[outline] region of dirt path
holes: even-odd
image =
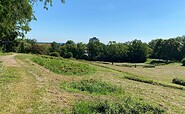
[[[20,66],[16,60],[15,61],[15,56],[18,54],[11,54],[13,55],[1,56],[0,57],[0,62],[1,60],[4,66],[9,66],[20,67]]]
[[[73,96],[71,96],[67,93],[61,92],[59,86],[60,81],[59,77],[55,74],[44,68],[32,62],[32,61],[25,57],[26,58],[18,58],[19,54],[12,54],[14,55],[0,56],[0,61],[2,61],[3,67],[3,68],[7,70],[7,71],[4,70],[6,75],[8,73],[13,76],[14,75],[18,76],[18,79],[14,81],[14,80],[2,86],[0,86],[0,114],[8,114],[21,113],[25,114],[30,113],[57,112],[55,111],[61,112],[65,107],[70,106],[67,104],[71,104],[68,99],[73,99]],[[70,101],[73,102],[74,100]]]

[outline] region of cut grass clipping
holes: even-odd
[[[184,86],[185,86],[185,80],[180,79],[176,78],[175,77],[172,81],[172,83],[178,84]]]
[[[70,82],[72,83],[62,82],[61,84],[61,88],[62,88],[69,91],[80,91],[87,92],[91,94],[93,93],[98,94],[105,95],[113,93],[116,94],[121,93],[124,91],[120,88],[122,87],[118,87],[114,85],[108,84],[108,83],[96,80],[95,80],[89,79],[91,80],[83,80],[79,82]]]
[[[182,87],[174,84],[167,83],[155,81],[148,78],[143,77],[139,76],[128,75],[128,74],[123,77],[124,78],[135,81],[146,83],[154,85],[159,85],[165,87],[173,88],[176,89],[185,90],[185,88]]]
[[[104,101],[100,100],[90,101],[84,101],[78,102],[74,105],[73,110],[73,114],[145,114],[143,113],[152,114],[160,114],[165,113],[165,111],[155,106],[149,104],[142,101],[136,100],[137,99],[133,99],[130,97],[126,97],[128,98],[121,99],[118,101]]]
[[[7,83],[18,78],[16,75],[15,77],[13,73],[12,73],[14,69],[11,69],[11,71],[8,71],[8,69],[3,69],[1,62],[0,60],[0,84],[5,83]],[[9,70],[10,70],[10,69],[9,68]],[[3,71],[4,71],[4,72],[3,73]]]
[[[87,64],[83,63],[79,63],[73,62],[70,60],[65,59],[61,58],[45,56],[36,56],[38,57],[33,57],[31,60],[36,63],[52,71],[53,72],[60,74],[69,75],[83,75],[90,74],[95,72],[95,68]]]

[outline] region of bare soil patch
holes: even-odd
[[[15,56],[18,54],[12,54],[14,55],[0,56],[0,61],[2,61],[2,63],[4,66],[8,66],[19,67],[20,66],[16,60],[15,61]]]

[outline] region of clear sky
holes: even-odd
[[[38,21],[32,21],[30,24],[32,31],[27,34],[27,38],[34,38],[38,41],[50,42],[54,41],[59,42],[65,42],[68,40],[72,40],[76,42],[82,42],[87,43],[89,39],[95,36],[99,38],[103,43],[108,43],[108,41],[114,41],[121,42],[130,41],[134,39],[139,39],[145,42],[149,41],[156,38],[167,38],[185,35],[185,0],[66,0],[66,4],[61,4],[59,0],[53,0],[53,6],[48,9],[47,11],[43,9],[43,4],[39,3],[33,7]]]

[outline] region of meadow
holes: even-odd
[[[137,114],[150,113],[158,114],[165,113],[173,114],[178,113],[184,113],[185,109],[185,92],[184,86],[172,83],[173,78],[177,78],[184,79],[183,71],[184,67],[177,63],[159,66],[154,68],[132,67],[125,67],[114,64],[115,65],[107,64],[103,64],[99,62],[86,61],[71,59],[66,59],[59,57],[55,57],[26,54],[16,54],[12,55],[6,55],[7,59],[13,57],[16,62],[12,65],[11,64],[7,65],[2,58],[0,77],[0,93],[1,97],[0,108],[0,113],[30,113],[34,114],[43,113],[72,113],[76,114],[97,113],[104,113],[108,114],[113,113],[133,113]],[[124,63],[116,63],[120,65]],[[173,68],[173,71],[169,70]]]

